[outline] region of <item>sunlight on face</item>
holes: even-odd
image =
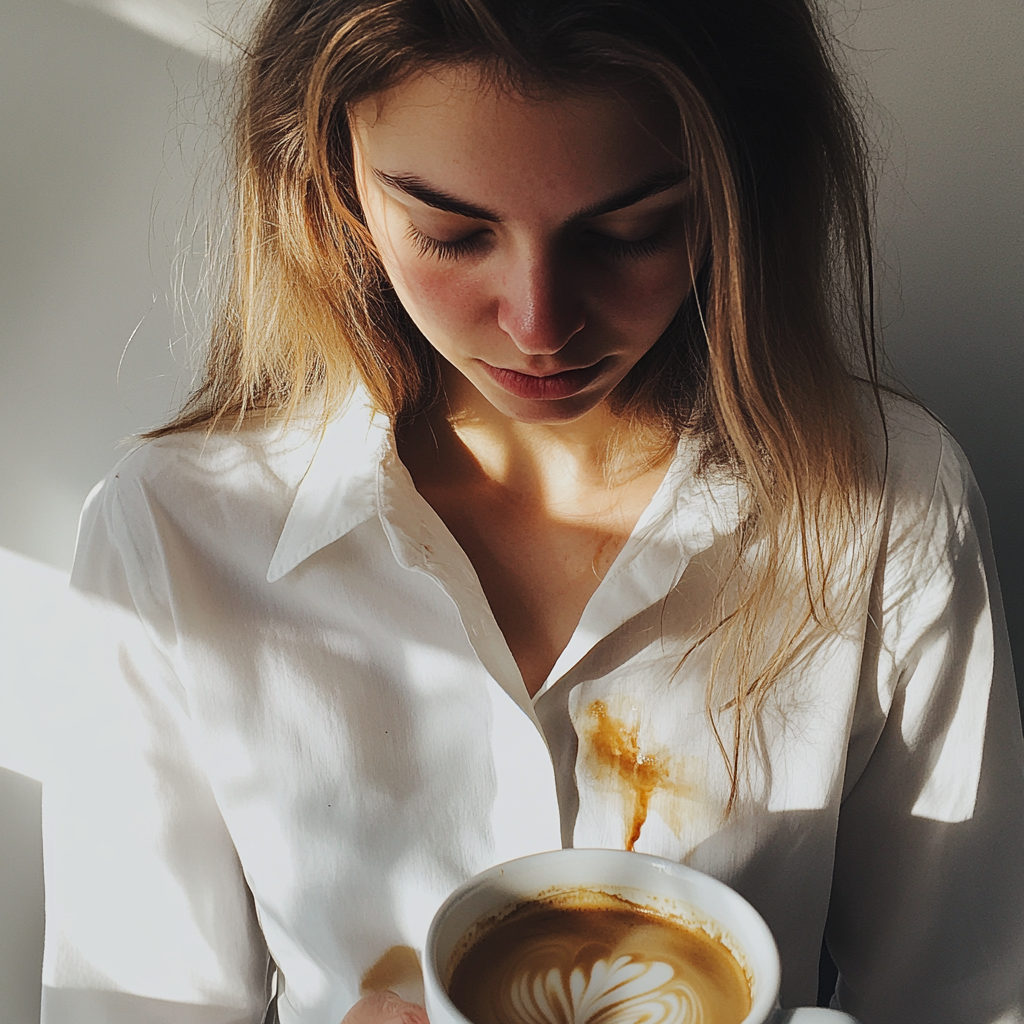
[[[634,89],[629,95],[608,91],[529,98],[485,85],[472,67],[423,74],[355,106],[351,113],[358,190],[368,225],[396,292],[414,322],[446,361],[447,396],[467,408],[479,407],[481,395],[495,410],[520,422],[557,423],[578,419],[599,405],[664,331],[691,289],[689,243],[693,201],[691,178],[678,156],[678,115],[662,100]]]

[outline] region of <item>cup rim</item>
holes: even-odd
[[[776,1004],[781,978],[781,965],[774,937],[760,913],[741,895],[725,883],[701,871],[668,859],[632,851],[601,848],[565,848],[515,858],[492,866],[466,880],[452,892],[436,911],[427,932],[423,967],[428,992],[432,987],[449,1015],[457,1015],[456,1019],[465,1019],[449,997],[442,980],[442,972],[447,966],[436,963],[435,949],[439,932],[449,912],[480,889],[503,878],[510,869],[517,870],[526,862],[540,864],[544,861],[579,854],[590,860],[612,863],[624,857],[638,859],[648,870],[672,876],[692,885],[697,885],[714,894],[717,902],[730,908],[731,913],[743,919],[746,942],[735,935],[734,930],[718,920],[712,912],[682,898],[678,902],[691,905],[698,914],[706,917],[725,933],[742,953],[753,983],[751,1010],[741,1024],[756,1024],[767,1019]],[[759,968],[755,973],[749,947],[758,946]],[[627,882],[604,882],[612,887],[640,888]],[[578,884],[583,888],[591,887],[600,889],[601,881],[590,882],[583,880]],[[537,896],[551,889],[548,885],[537,887]]]

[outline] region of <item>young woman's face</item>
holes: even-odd
[[[427,73],[356,106],[352,112],[357,186],[367,223],[398,296],[418,328],[458,374],[445,370],[449,392],[469,381],[476,391],[463,388],[463,401],[482,395],[497,411],[520,422],[557,423],[578,419],[601,403],[665,330],[691,288],[692,183],[678,155],[678,114],[654,96],[597,92],[529,99],[483,85],[473,68]]]

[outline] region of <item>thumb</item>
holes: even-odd
[[[366,996],[355,1003],[345,1016],[340,1024],[429,1024],[425,1009],[417,1004],[406,1001],[390,990],[384,990]]]

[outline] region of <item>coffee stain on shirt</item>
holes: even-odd
[[[422,971],[418,955],[412,947],[404,945],[395,945],[386,950],[382,955],[363,975],[360,982],[360,995],[364,996],[378,991],[391,990],[407,1001],[416,1003],[422,1006],[424,1002],[424,991]]]
[[[699,787],[695,781],[695,758],[678,755],[665,748],[641,741],[642,715],[634,703],[616,715],[604,700],[594,700],[585,709],[586,722],[583,748],[586,768],[599,788],[619,792],[624,802],[624,844],[626,850],[633,850],[654,802],[660,816],[673,831],[680,832],[687,802],[699,799]]]

